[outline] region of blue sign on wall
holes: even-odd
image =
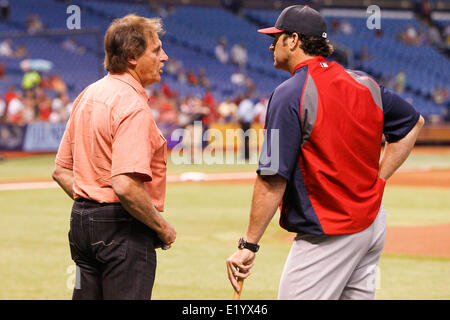
[[[51,123],[39,122],[37,123],[32,123],[28,124],[23,145],[23,151],[30,151],[34,152],[39,151],[57,151],[61,140],[65,130],[66,124],[65,122],[61,123]]]

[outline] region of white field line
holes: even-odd
[[[187,172],[179,175],[171,175],[167,176],[167,183],[189,181],[196,182],[205,181],[212,182],[219,181],[250,180],[256,178],[256,172],[252,171],[253,172],[240,172],[218,173]],[[28,182],[6,183],[0,183],[0,191],[13,190],[21,190],[44,189],[58,188],[58,183],[51,181],[45,182]],[[411,172],[424,172],[431,171],[439,168],[427,167],[418,167],[414,168],[405,169],[401,168],[397,171],[406,173]]]
[[[247,179],[252,179],[256,178],[256,172],[239,172],[225,173],[209,174],[194,172],[189,172],[179,175],[171,175],[167,177],[167,182],[171,183],[174,182],[192,181],[196,182],[203,181],[229,181]],[[57,183],[52,181],[48,181],[46,182],[28,182],[6,183],[0,183],[0,191],[19,190],[48,189],[57,188],[59,187]]]
[[[23,190],[38,189],[42,189],[57,188],[59,185],[55,182],[48,181],[50,182],[33,182],[11,183],[1,183],[0,186],[0,191],[13,190]]]

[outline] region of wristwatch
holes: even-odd
[[[238,247],[240,249],[244,249],[244,248],[256,253],[259,250],[260,246],[260,245],[247,242],[244,238],[245,237],[241,237],[239,240]]]

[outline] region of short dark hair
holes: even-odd
[[[147,39],[153,39],[157,35],[163,35],[162,23],[160,18],[147,18],[138,16],[133,14],[129,14],[121,18],[115,19],[110,25],[106,31],[104,40],[105,58],[104,63],[106,71],[113,73],[122,73],[126,71],[129,65],[128,59],[133,58],[138,58],[144,53],[147,48]]]
[[[321,37],[313,36],[309,36],[297,33],[299,37],[300,43],[301,41],[300,47],[307,55],[314,56],[321,56],[325,58],[329,57],[333,53],[334,49],[332,45],[329,40]],[[293,32],[283,32],[289,36],[293,34]]]

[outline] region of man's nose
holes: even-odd
[[[163,49],[163,55],[162,53],[161,61],[168,61],[169,59],[169,58]]]

